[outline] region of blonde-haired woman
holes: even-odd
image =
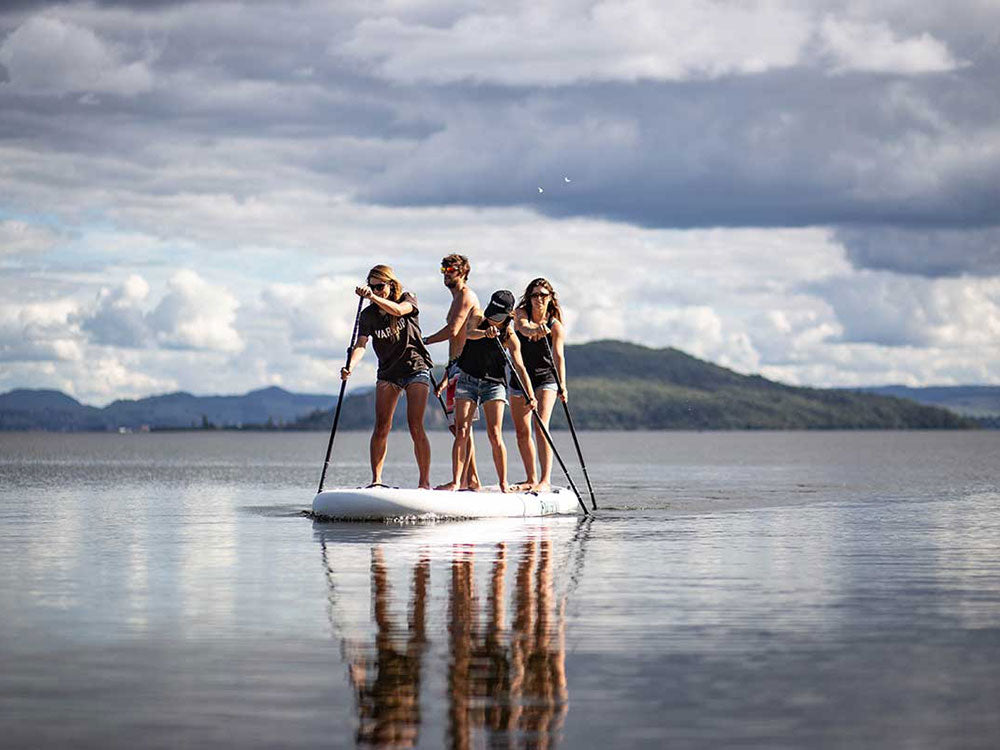
[[[430,444],[423,426],[425,408],[430,390],[431,358],[422,340],[419,324],[417,298],[405,289],[388,265],[376,265],[369,271],[365,286],[356,287],[356,295],[372,301],[361,313],[357,341],[350,354],[348,365],[340,371],[345,381],[362,357],[370,337],[378,360],[377,381],[375,395],[375,426],[370,442],[371,486],[382,486],[382,474],[393,417],[400,395],[405,391],[407,398],[407,418],[419,472],[419,488],[430,489]]]
[[[539,415],[547,430],[557,396],[560,382],[564,389],[558,395],[565,403],[567,397],[565,387],[566,379],[564,353],[564,330],[558,297],[551,283],[540,276],[529,283],[515,310],[514,321],[516,334],[519,340],[522,358],[536,398]],[[531,410],[524,394],[514,382],[511,387],[511,410],[519,451],[526,470],[526,479],[516,487],[522,491],[547,491],[551,490],[552,451],[546,440],[536,440],[533,434]],[[536,471],[536,453],[539,460],[541,470],[540,477]]]

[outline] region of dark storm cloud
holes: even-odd
[[[394,206],[526,206],[553,217],[591,216],[656,228],[831,225],[844,227],[839,236],[855,265],[931,275],[996,272],[996,244],[981,246],[1000,217],[1000,90],[1000,56],[984,31],[990,12],[967,19],[915,2],[863,39],[892,38],[905,53],[907,40],[921,44],[922,57],[885,58],[862,46],[802,54],[792,62],[775,57],[758,73],[711,75],[700,67],[669,80],[605,76],[589,62],[567,73],[572,83],[542,83],[545,68],[521,65],[511,74],[505,59],[485,59],[488,70],[475,84],[460,76],[440,78],[436,58],[404,80],[394,79],[359,47],[355,32],[365,21],[362,5],[135,2],[60,5],[20,2],[12,6],[20,23],[39,10],[72,7],[64,23],[106,45],[105,74],[138,62],[150,81],[96,77],[96,93],[81,83],[45,80],[35,90],[19,82],[15,66],[0,76],[0,144],[26,146],[39,154],[109,158],[94,168],[9,170],[18,184],[118,186],[149,195],[207,192],[236,194],[283,185],[352,193],[363,201]],[[440,2],[413,6],[400,15],[393,3],[376,6],[369,20],[396,14],[406,33],[451,33],[475,4]],[[213,163],[211,157],[240,139],[251,141],[256,172],[249,176],[238,169],[174,169],[178,165]],[[540,51],[525,42],[524,49],[503,49],[512,65]],[[625,47],[608,56],[611,67],[633,51]],[[146,9],[140,25],[121,8]],[[935,72],[892,73],[918,63]],[[953,249],[950,257],[934,253],[939,240]],[[477,51],[474,38],[464,50],[474,65]],[[734,58],[733,72],[746,62]]]
[[[857,267],[890,271],[928,277],[950,277],[963,275],[990,276],[1000,275],[1000,228],[954,230],[919,230],[900,228],[839,228],[834,237],[845,246],[849,260]]]
[[[452,203],[482,205],[530,205],[552,216],[596,215],[651,227],[735,226],[790,226],[845,223],[944,226],[988,225],[1000,217],[1000,155],[993,147],[992,125],[1000,119],[1000,101],[995,91],[996,67],[964,75],[942,73],[915,82],[862,74],[830,78],[807,70],[709,82],[610,84],[525,92],[498,103],[467,104],[460,86],[449,90],[455,98],[446,128],[421,144],[408,160],[391,165],[364,193],[371,200],[396,205]],[[560,184],[564,174],[574,181]]]

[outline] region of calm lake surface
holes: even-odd
[[[1000,738],[1000,431],[940,433],[585,433],[581,438],[600,508],[592,522],[573,518],[396,525],[316,523],[306,516],[319,475],[327,435],[210,433],[111,435],[0,434],[0,744],[4,747],[556,747],[832,747],[997,748]],[[367,435],[338,434],[328,487],[367,482]],[[410,485],[416,479],[407,435],[392,435],[387,482]],[[447,435],[433,434],[434,481],[446,480]],[[512,481],[522,474],[511,434]],[[555,433],[567,459],[573,454],[567,433]]]

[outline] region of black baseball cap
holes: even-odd
[[[494,292],[491,296],[490,300],[485,309],[484,313],[484,317],[488,319],[496,319],[509,317],[513,312],[515,301],[515,297],[511,291],[502,289]]]

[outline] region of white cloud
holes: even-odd
[[[892,384],[900,384],[915,387],[931,385],[963,385],[981,383],[1000,383],[1000,346],[966,348],[962,350],[908,347],[887,347],[874,344],[840,343],[801,352],[799,361],[763,366],[760,374],[789,384],[806,386],[853,387]]]
[[[0,61],[9,72],[11,86],[18,92],[57,95],[75,92],[93,92],[132,96],[152,89],[153,75],[144,60],[125,61],[119,50],[103,41],[90,29],[52,16],[40,15],[30,18],[9,35],[0,46]]]
[[[146,319],[155,334],[157,342],[164,347],[180,349],[212,350],[224,352],[238,352],[244,347],[244,342],[233,326],[238,305],[237,299],[223,287],[206,281],[194,271],[184,269],[175,274],[168,283],[168,292]]]
[[[741,372],[754,372],[759,368],[760,356],[744,329],[743,322],[732,316],[723,317],[712,307],[703,305],[677,308],[659,306],[641,307],[629,311],[628,318],[641,322],[642,339],[652,344],[677,348],[702,359],[709,360]]]
[[[74,321],[78,312],[77,303],[67,298],[53,301],[22,304],[0,304],[0,361],[7,362],[42,361],[74,361],[84,358],[79,330]]]
[[[60,239],[59,234],[47,228],[17,220],[0,220],[0,257],[43,252],[55,246]]]
[[[830,305],[843,328],[843,341],[873,343],[885,346],[935,347],[941,349],[997,345],[1000,340],[1000,279],[931,279],[903,276],[882,272],[866,271],[814,285],[813,289]]]
[[[367,62],[379,75],[399,83],[475,81],[520,86],[557,86],[589,81],[682,81],[762,73],[814,62],[829,65],[833,72],[860,71],[910,75],[952,70],[959,66],[945,44],[927,32],[908,36],[897,34],[886,19],[823,15],[824,4],[762,0],[734,3],[689,0],[667,3],[650,0],[608,0],[603,2],[565,1],[540,3],[514,3],[481,7],[456,5],[446,23],[426,21],[392,7],[359,22],[346,42],[333,45],[331,51]]]
[[[132,274],[119,286],[113,289],[103,287],[99,293],[95,308],[81,318],[81,328],[90,334],[93,342],[99,344],[126,347],[142,347],[149,344],[152,334],[145,319],[142,304],[148,296],[150,289],[149,284],[140,275]]]
[[[351,335],[359,298],[354,293],[356,286],[363,280],[357,277],[338,276],[334,277],[323,277],[309,284],[269,284],[261,293],[262,313],[270,321],[282,321],[287,327],[288,340],[292,347],[293,351],[326,357],[344,353]]]
[[[518,85],[560,85],[586,81],[679,80],[761,72],[795,65],[811,33],[808,18],[794,5],[766,1],[734,4],[687,0],[666,4],[652,0],[611,0],[600,2],[513,3],[465,13],[448,26],[428,25],[390,15],[360,21],[349,41],[331,51],[374,62],[377,73],[395,81],[443,83],[466,80]]]
[[[139,398],[153,394],[170,392],[177,389],[177,382],[174,378],[160,376],[147,370],[142,360],[118,352],[96,357],[88,362],[86,367],[77,367],[73,379],[73,393],[87,404],[104,405],[116,399]]]
[[[834,72],[839,73],[858,71],[910,75],[951,71],[963,64],[953,58],[946,45],[926,32],[916,36],[900,39],[886,23],[872,23],[828,16],[821,22],[819,34],[824,52],[831,57]]]

